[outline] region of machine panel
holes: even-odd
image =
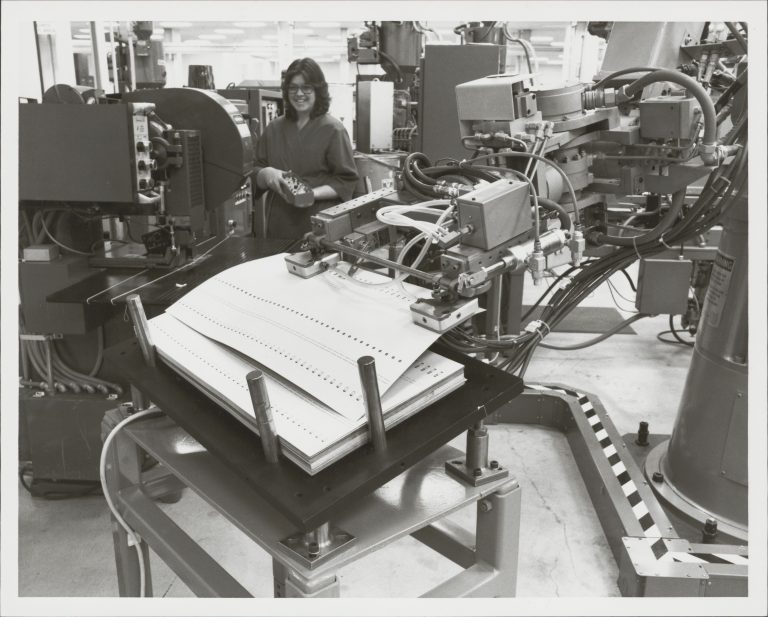
[[[133,132],[141,127],[135,127],[130,107],[126,105],[19,104],[19,196],[20,200],[124,203],[136,201],[139,174]]]

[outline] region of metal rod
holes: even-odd
[[[130,79],[131,91],[136,91],[136,75],[135,60],[133,42],[134,36],[131,27],[130,22],[126,22],[127,34],[127,50],[129,61]]]
[[[44,341],[45,356],[46,364],[46,379],[49,389],[51,395],[55,394],[54,372],[53,365],[53,359],[51,346],[52,342],[50,338],[46,338]]]
[[[142,303],[139,294],[129,294],[126,300],[128,310],[134,325],[134,330],[137,337],[142,354],[147,365],[151,367],[156,367],[155,351]]]
[[[110,52],[112,55],[112,64],[113,86],[113,93],[120,92],[117,63],[119,55],[116,50],[114,36],[114,24],[110,22],[109,27]]]
[[[29,381],[30,377],[29,372],[29,362],[27,344],[24,339],[20,339],[21,368],[22,372],[22,379],[25,381]]]
[[[364,356],[358,359],[358,367],[368,419],[370,438],[376,451],[383,451],[386,447],[386,439],[383,415],[376,374],[375,361],[373,357],[369,356]]]
[[[479,469],[483,469],[488,467],[488,432],[482,421],[467,431],[467,440],[466,463],[467,468],[472,470]]]
[[[130,386],[131,400],[131,404],[135,412],[146,410],[148,408],[149,404],[147,400],[142,391],[141,391],[133,385]]]
[[[250,372],[246,377],[260,437],[266,460],[273,464],[278,462],[279,446],[275,426],[264,375],[261,370],[257,369]]]
[[[104,32],[99,32],[95,23],[97,22],[89,21],[92,48],[94,63],[94,79],[96,89],[106,92],[106,88],[104,88],[103,80],[107,79],[107,75],[102,75],[102,69],[101,60],[102,62],[101,52],[102,44],[98,36]]]
[[[39,76],[41,91],[41,102],[45,91],[42,65],[40,48],[39,35],[37,27],[37,23],[36,20],[33,24],[35,39],[37,58]]]
[[[330,522],[324,523],[314,530],[306,533],[304,539],[305,544],[308,546],[312,543],[316,543],[318,548],[322,549],[331,543],[330,526]]]
[[[430,283],[437,284],[442,277],[442,274],[429,274],[413,268],[373,255],[369,253],[333,242],[325,240],[321,240],[320,245],[331,250],[362,258],[366,260],[388,268],[393,268]]]

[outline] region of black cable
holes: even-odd
[[[694,343],[685,340],[680,337],[677,331],[674,326],[674,316],[669,314],[669,323],[670,331],[673,336],[679,343],[693,347]]]
[[[575,270],[579,269],[582,266],[572,266],[557,277],[553,282],[542,294],[538,299],[521,318],[521,322],[525,322],[550,292],[560,281]]]
[[[398,63],[388,54],[380,50],[379,51],[379,56],[383,58],[394,68],[397,73],[397,79],[398,83],[404,83],[404,76],[402,71]]]
[[[747,68],[737,76],[735,81],[724,90],[715,103],[715,111],[719,114],[732,98],[747,82],[748,70]]]
[[[630,285],[633,292],[637,292],[637,289],[633,280],[625,268],[621,268],[619,271],[623,274],[628,281]]]
[[[748,54],[748,48],[747,41],[742,34],[738,30],[733,22],[724,22],[726,26],[737,41],[743,50],[744,54]]]
[[[648,314],[638,313],[626,319],[598,336],[583,342],[571,345],[561,346],[550,345],[542,342],[538,343],[539,346],[549,349],[565,351],[578,350],[587,348],[601,342],[617,333],[625,327],[638,320],[649,316]]]

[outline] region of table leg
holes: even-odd
[[[118,434],[113,440],[106,462],[106,479],[107,489],[119,512],[120,510],[120,490],[129,486],[139,484],[141,480],[141,465],[138,448],[132,440],[123,434]],[[118,589],[120,597],[139,597],[141,584],[138,552],[135,547],[130,545],[128,535],[111,513],[111,523],[118,582]],[[142,539],[140,543],[142,549],[146,583],[145,588],[145,596],[149,598],[152,594],[149,547]]]

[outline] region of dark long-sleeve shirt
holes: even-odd
[[[327,114],[310,119],[300,131],[296,123],[282,115],[267,126],[257,144],[256,171],[268,166],[285,171],[291,171],[313,187],[328,185],[334,189],[339,196],[339,200],[317,202],[308,208],[297,208],[286,202],[278,194],[270,194],[267,199],[268,233],[269,237],[288,238],[297,238],[310,230],[310,217],[318,211],[339,202],[351,199],[358,177],[350,141],[342,122]]]

